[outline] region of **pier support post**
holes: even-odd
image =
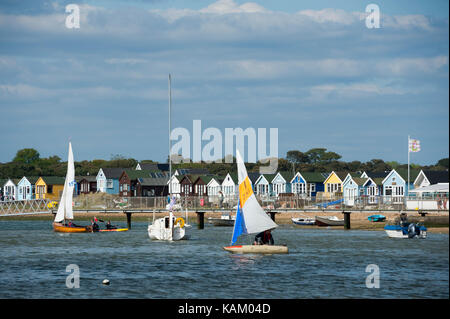
[[[275,222],[275,214],[277,214],[277,212],[275,211],[269,211],[270,216],[273,221]]]
[[[343,212],[344,216],[344,229],[350,229],[351,227],[350,220],[350,216],[351,212]]]
[[[131,229],[131,217],[132,213],[128,212],[126,212],[127,221],[127,225],[128,229]]]
[[[198,230],[199,229],[204,229],[204,213],[206,212],[202,212],[196,211],[197,217]]]

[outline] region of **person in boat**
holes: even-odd
[[[274,241],[270,230],[266,230],[266,231],[260,233],[255,236],[254,246],[255,245],[274,245]]]
[[[117,227],[112,225],[109,219],[108,222],[106,224],[106,229],[117,229]]]
[[[99,225],[93,220],[91,220],[92,228],[92,229],[94,232],[99,231]]]

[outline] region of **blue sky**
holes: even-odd
[[[280,157],[292,149],[307,150],[313,147],[324,147],[342,155],[345,161],[379,158],[405,163],[407,159],[407,135],[420,139],[422,151],[411,155],[411,162],[430,165],[449,154],[449,128],[448,1],[374,1],[381,9],[381,29],[367,29],[363,15],[367,1],[240,1],[236,0],[148,1],[0,1],[0,162],[9,162],[20,148],[36,148],[43,156],[56,155],[66,159],[68,138],[72,140],[76,160],[109,159],[113,153],[135,158],[164,161],[167,157],[167,74],[172,73],[173,127],[192,129],[192,120],[201,119],[203,127],[232,128],[278,128]],[[81,29],[67,29],[65,7],[68,3],[79,3],[81,15]]]

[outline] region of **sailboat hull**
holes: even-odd
[[[70,233],[84,233],[91,232],[93,231],[91,226],[75,226],[71,227],[63,225],[62,223],[58,223],[54,222],[53,224],[53,228],[55,232]]]
[[[244,253],[253,254],[288,254],[288,248],[287,246],[275,245],[237,245],[235,246],[229,246],[223,247],[223,249],[232,253],[237,253],[246,254]]]

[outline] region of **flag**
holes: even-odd
[[[420,141],[416,139],[409,139],[409,152],[419,152],[421,150],[420,147]]]

